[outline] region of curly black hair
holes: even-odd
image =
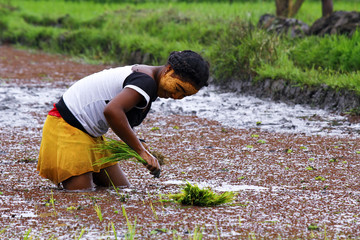
[[[205,60],[197,53],[193,51],[189,50],[185,50],[183,51],[175,51],[170,53],[167,63],[169,64],[176,74],[185,80],[192,82],[196,85],[198,89],[202,88],[204,86],[208,86],[209,72],[209,63]]]

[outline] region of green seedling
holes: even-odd
[[[154,208],[152,203],[150,200],[150,206],[153,213],[155,219],[158,220],[158,218],[155,208]]]
[[[308,226],[308,230],[313,231],[314,230],[318,231],[320,228],[315,224],[311,224]]]
[[[51,204],[51,205],[53,209],[53,213],[56,217],[57,213],[55,207],[55,200],[53,195],[53,191],[51,189],[51,198],[49,199],[49,203],[46,204],[46,206],[47,206]]]
[[[256,124],[258,126],[262,124],[262,122],[261,121],[257,121]]]
[[[126,197],[127,199],[128,195],[123,195],[119,193],[118,189],[114,184],[106,170],[103,171],[106,173],[106,174],[112,186],[116,193],[119,197],[119,201],[122,202],[126,202]]]
[[[335,158],[332,158],[328,161],[331,162],[337,162],[339,161]]]
[[[314,161],[316,159],[312,158],[307,159],[310,161]]]
[[[226,133],[228,132],[228,130],[224,128],[223,129],[222,127],[221,132]]]
[[[165,228],[161,228],[159,229],[155,229],[150,232],[150,234],[165,233],[167,233],[169,230]]]
[[[301,146],[300,149],[305,150],[307,150],[307,147],[303,146]]]
[[[85,231],[85,227],[84,226],[81,230],[81,231],[78,237],[73,238],[79,240],[80,240],[84,234],[86,230]]]
[[[308,170],[318,170],[316,168],[312,166],[309,166],[304,169]]]
[[[67,211],[73,211],[77,209],[77,207],[73,206],[69,206],[71,207],[67,207]]]
[[[253,148],[253,147],[254,146],[250,145],[245,146],[250,149]]]
[[[0,234],[5,233],[10,226],[10,225],[0,230]]]
[[[25,159],[21,159],[18,161],[25,163],[32,163],[37,161],[37,159],[35,158],[23,158]]]
[[[190,238],[188,239],[195,240],[199,240],[203,239],[203,228],[201,227],[197,227],[196,225],[192,238]]]
[[[99,151],[108,151],[112,154],[108,157],[104,157],[96,161],[94,165],[100,165],[108,163],[116,162],[124,160],[132,160],[136,162],[139,162],[143,164],[147,164],[147,162],[137,153],[125,143],[121,141],[119,141],[109,138],[108,138],[102,143],[97,145],[96,150]]]
[[[95,210],[100,221],[100,222],[103,221],[103,215],[102,217],[101,207],[97,204],[94,205],[94,210]]]
[[[221,238],[220,237],[220,233],[218,227],[217,222],[215,222],[215,227],[217,235],[217,239],[220,240]]]
[[[254,232],[250,232],[248,235],[248,239],[252,240],[256,240],[256,236]]]
[[[265,144],[266,142],[267,141],[261,139],[256,142],[258,143]]]
[[[32,230],[32,228],[29,228],[25,233],[23,239],[26,240],[31,240],[32,238],[30,235],[30,234]]]
[[[169,194],[168,197],[178,203],[185,205],[202,206],[207,207],[214,206],[222,204],[229,203],[233,201],[236,193],[230,192],[225,192],[219,195],[211,191],[211,189],[209,188],[200,189],[197,184],[192,185],[187,181],[185,185],[180,193],[176,194]]]
[[[360,154],[360,151],[356,151],[356,154]]]
[[[177,130],[181,128],[178,126],[172,126],[174,127],[172,128]]]
[[[321,176],[317,176],[316,178],[315,176],[315,180],[323,181],[327,180],[325,178]]]
[[[110,223],[114,236],[115,240],[119,239],[117,237],[117,233],[113,222]]]
[[[125,235],[125,239],[128,240],[128,239],[131,240],[135,239],[136,229],[136,217],[134,223],[133,225],[132,225],[128,218],[126,211],[124,206],[122,206],[122,211],[124,216],[126,220],[128,229]]]
[[[203,227],[200,228],[200,227],[195,226],[195,228],[193,232],[193,235],[188,237],[189,240],[202,240],[203,238]],[[173,234],[173,240],[180,240],[182,239],[181,236],[179,236],[177,231],[176,230],[172,230]]]
[[[161,129],[158,127],[153,127],[149,130],[153,131],[157,131]]]
[[[252,134],[251,137],[256,138],[258,138],[260,136],[256,134]]]

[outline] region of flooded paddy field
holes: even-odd
[[[206,89],[192,98],[176,102],[162,100],[155,103],[154,108],[142,125],[136,129],[137,134],[146,141],[150,147],[166,156],[161,178],[155,180],[142,165],[131,162],[120,163],[133,186],[119,190],[102,188],[87,192],[69,192],[59,189],[47,180],[39,177],[36,171],[37,154],[40,146],[42,125],[52,104],[73,81],[109,66],[88,65],[74,62],[63,57],[17,50],[1,45],[0,50],[0,141],[0,239],[11,239],[27,238],[40,239],[124,239],[134,228],[136,239],[188,239],[201,232],[206,239],[360,239],[360,148],[358,124],[349,122],[346,118],[320,110],[296,106],[274,105],[258,99],[237,98],[212,88]],[[179,192],[185,181],[212,188],[215,192],[232,191],[237,193],[234,203],[213,207],[189,207],[166,201],[167,194]],[[222,105],[224,109],[230,109],[234,113],[226,115],[226,111],[219,111]],[[109,132],[108,136],[115,138],[113,133]]]

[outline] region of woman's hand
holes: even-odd
[[[146,150],[141,154],[139,155],[148,163],[145,165],[148,170],[150,170],[151,174],[155,176],[153,177],[159,178],[160,176],[161,169],[158,161],[155,157]]]
[[[157,159],[145,149],[145,148],[140,142],[130,125],[126,116],[126,112],[130,111],[134,107],[143,100],[143,96],[134,90],[130,88],[125,88],[113,99],[107,105],[104,110],[104,115],[108,123],[117,136],[122,140],[135,151],[147,162],[146,166],[155,177],[160,177],[160,166]]]

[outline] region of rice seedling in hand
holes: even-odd
[[[176,202],[180,203],[184,205],[202,206],[209,207],[232,202],[234,200],[235,194],[234,192],[225,192],[221,194],[217,194],[213,192],[210,188],[206,188],[200,189],[197,184],[192,185],[187,181],[185,186],[181,192],[177,194],[172,194],[168,195],[170,199],[174,200]]]
[[[106,138],[106,139],[107,140],[102,143],[97,145],[96,150],[101,151],[108,151],[112,154],[110,156],[99,159],[95,164],[96,165],[100,165],[108,163],[116,162],[124,160],[131,160],[137,162],[139,162],[145,165],[148,163],[137,153],[125,143],[124,142],[115,140],[110,138]]]

